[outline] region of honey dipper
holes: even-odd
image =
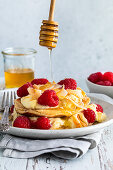
[[[43,25],[42,23],[40,33],[39,39],[40,39],[39,43],[41,46],[45,46],[49,48],[50,49],[55,48],[58,40],[58,23],[54,21],[53,22],[54,17],[54,13],[55,3],[56,0],[51,0],[49,15],[49,16],[48,20],[44,20],[42,21]]]

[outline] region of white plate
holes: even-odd
[[[102,105],[103,108],[105,113],[107,114],[107,120],[105,122],[99,123],[98,124],[87,127],[71,129],[59,130],[44,130],[26,129],[20,128],[10,127],[10,130],[6,133],[11,134],[17,136],[32,138],[50,139],[53,138],[61,138],[70,137],[81,136],[89,134],[96,132],[105,127],[108,126],[113,123],[113,105],[111,104],[110,103],[98,98],[98,94],[97,97],[93,97],[92,98],[93,94],[89,94],[87,95],[91,98],[91,102],[93,103],[97,103],[101,105]],[[110,99],[112,103],[113,100],[110,98],[104,95],[99,95],[102,97],[100,98],[106,97],[106,99]],[[95,93],[94,95],[96,95]]]

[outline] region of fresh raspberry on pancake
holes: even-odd
[[[36,79],[32,80],[31,84],[34,85],[34,84],[39,85],[39,84],[42,85],[47,83],[49,81],[47,79],[43,78],[38,78],[40,79]]]
[[[98,112],[102,112],[103,114],[103,109],[101,105],[97,104],[95,105],[97,105],[96,110]]]
[[[27,82],[27,83],[20,87],[17,91],[18,98],[19,97],[23,97],[28,95],[29,94],[27,89],[30,87],[33,87],[31,83]]]
[[[53,107],[57,106],[59,104],[59,100],[58,96],[57,96],[55,91],[53,90],[45,90],[39,98],[38,97],[38,102],[39,104],[48,106]]]
[[[30,118],[31,127],[32,129],[36,129],[36,124],[37,120],[31,120]]]
[[[24,116],[20,116],[16,118],[13,124],[14,127],[22,128],[26,128],[30,129],[31,128],[31,124],[29,118]]]
[[[62,79],[59,83],[58,81],[58,84],[63,85],[64,85],[65,89],[70,89],[75,90],[77,88],[77,84],[75,80],[71,78],[67,78],[63,80]]]
[[[14,106],[13,104],[10,108],[10,110],[11,114],[12,114],[14,110]]]
[[[94,123],[96,118],[96,115],[94,111],[88,108],[88,109],[83,111],[83,113],[89,124],[90,123]]]
[[[94,73],[89,76],[88,79],[90,81],[93,83],[96,83],[103,80],[103,74],[100,72],[96,72],[98,73]]]
[[[112,84],[113,82],[113,73],[111,72],[105,72],[103,76],[103,80],[106,81],[106,80],[111,82]]]
[[[51,128],[50,120],[46,117],[39,117],[37,120],[36,124],[36,128],[39,129],[43,129],[47,130]]]

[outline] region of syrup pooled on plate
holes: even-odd
[[[32,69],[28,68],[17,68],[15,69],[9,69],[6,71],[5,72],[5,82],[6,88],[12,88],[19,87],[26,83],[27,82],[31,82],[34,78],[34,71]]]

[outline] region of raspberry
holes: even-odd
[[[30,120],[31,124],[31,128],[34,129],[36,129],[36,124],[37,120]]]
[[[31,84],[33,85],[36,84],[37,85],[41,84],[45,84],[49,81],[47,79],[41,78],[40,79],[36,79],[32,80]]]
[[[103,109],[101,105],[97,104],[95,105],[97,105],[96,110],[98,112],[102,112],[103,114]]]
[[[101,85],[104,85],[104,81],[100,81],[95,84]]]
[[[29,118],[28,118],[24,116],[20,116],[16,118],[13,124],[14,127],[22,128],[26,128],[30,129],[31,128],[31,124]]]
[[[88,108],[88,109],[83,111],[84,115],[88,122],[89,123],[94,123],[96,118],[96,115],[94,111]]]
[[[88,78],[88,80],[94,83],[98,82],[102,80],[103,80],[103,74],[100,72],[95,73],[91,74]]]
[[[37,120],[36,124],[36,128],[39,129],[44,129],[46,130],[50,129],[51,126],[50,121],[47,117],[39,117]]]
[[[14,105],[13,104],[10,108],[10,112],[13,113],[14,109]]]
[[[18,98],[19,97],[27,96],[28,94],[28,89],[27,91],[28,87],[32,87],[32,84],[28,82],[27,83],[20,87],[17,91]]]
[[[66,86],[65,87],[65,89],[70,89],[75,90],[77,88],[77,84],[75,80],[71,78],[67,78],[63,80],[62,79],[59,83],[58,81],[58,84]]]
[[[106,80],[111,82],[112,84],[113,82],[113,73],[111,72],[105,72],[103,76],[103,80]]]
[[[44,91],[40,97],[38,99],[38,103],[42,105],[47,105],[51,107],[54,107],[58,105],[59,101],[58,95],[57,97],[55,90],[54,92],[54,90],[48,90]]]
[[[112,86],[112,83],[109,81],[104,81],[104,85],[107,86]]]
[[[106,86],[112,86],[112,83],[109,81],[100,81],[95,84]]]

